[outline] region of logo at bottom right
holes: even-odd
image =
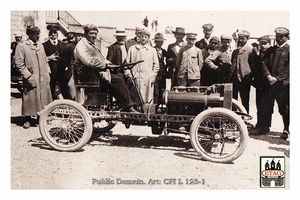
[[[260,159],[260,187],[265,188],[284,188],[285,186],[285,157],[283,156],[261,156]]]

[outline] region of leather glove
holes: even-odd
[[[28,90],[30,90],[36,88],[37,84],[36,86],[36,82],[33,76],[32,75],[27,79],[26,83],[27,82],[26,86]]]

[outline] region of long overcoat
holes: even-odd
[[[126,61],[128,63],[136,62],[141,60],[145,61],[136,65],[131,69],[133,75],[136,80],[137,85],[143,99],[144,103],[153,103],[154,82],[156,77],[159,70],[159,63],[157,53],[155,49],[148,44],[147,44],[143,46],[139,44],[137,44],[130,47],[128,53]],[[124,71],[125,75],[131,74],[130,73],[130,71],[126,70]]]
[[[37,115],[36,114],[43,109],[43,107],[52,102],[52,98],[50,88],[50,75],[49,77],[50,69],[47,63],[47,58],[44,49],[43,45],[41,43],[37,43],[37,46],[34,45],[32,41],[28,39],[24,42],[19,44],[16,49],[15,59],[16,66],[19,70],[24,79],[24,83],[26,86],[26,80],[31,76],[33,77],[36,83],[37,87],[29,90],[25,87],[23,92],[22,105],[22,115],[27,116]]]

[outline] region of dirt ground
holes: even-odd
[[[97,135],[78,152],[61,152],[51,149],[41,137],[38,126],[22,129],[23,118],[21,116],[21,94],[13,87],[11,93],[11,190],[32,189],[36,190],[43,189],[75,189],[81,190],[86,189],[90,190],[115,189],[120,190],[127,189],[148,190],[152,189],[159,190],[239,190],[260,189],[260,156],[285,156],[285,167],[286,185],[284,189],[279,188],[279,190],[285,190],[290,188],[290,142],[279,138],[279,133],[282,129],[281,119],[276,108],[273,117],[272,131],[265,136],[250,137],[246,148],[241,157],[229,164],[219,164],[202,160],[192,148],[187,136],[175,134],[171,134],[167,136],[153,136],[149,127],[139,126],[132,126],[128,129],[120,122],[111,132],[104,135]],[[254,117],[252,121],[255,125],[255,117],[254,92],[252,91],[250,112]],[[146,184],[123,184],[127,180],[136,180],[136,182]]]

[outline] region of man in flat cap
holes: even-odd
[[[170,80],[171,78],[171,85],[173,86],[175,83],[175,79],[174,75],[176,60],[178,53],[181,47],[182,47],[186,44],[183,40],[183,39],[185,36],[185,29],[181,27],[176,27],[174,32],[173,30],[172,32],[174,35],[176,41],[175,42],[168,45],[166,59],[166,78]]]
[[[137,27],[136,26],[135,33],[135,37],[130,39],[126,41],[125,46],[128,52],[129,47],[130,47],[138,43],[140,39],[140,36],[141,32],[145,29]],[[152,44],[150,39],[148,42],[151,47],[152,47]]]
[[[259,43],[258,46],[252,43],[253,49],[250,58],[251,69],[253,77],[252,85],[256,88],[256,98],[257,118],[257,122],[255,128],[249,130],[249,134],[256,135],[262,135],[267,133],[270,131],[272,115],[273,111],[274,103],[273,104],[269,97],[270,87],[266,77],[261,74],[263,74],[262,65],[263,61],[267,59],[270,55],[271,45],[271,41],[269,36],[265,35],[257,39]]]
[[[176,61],[176,69],[175,73],[176,77],[176,86],[196,86],[200,87],[201,71],[203,64],[203,57],[202,52],[199,48],[195,47],[196,38],[197,34],[195,33],[187,33],[186,36],[187,44],[179,50],[178,55]]]
[[[49,31],[49,40],[43,43],[44,48],[47,56],[48,56],[50,68],[51,70],[51,80],[50,84],[51,88],[52,96],[53,99],[60,99],[62,94],[63,98],[67,98],[67,87],[64,80],[64,71],[62,51],[65,45],[62,41],[58,40],[58,33],[59,27],[56,25],[51,24],[46,27]]]
[[[209,24],[205,24],[201,27],[203,28],[204,38],[203,38],[200,40],[196,42],[195,46],[201,49],[206,48],[204,49],[208,50],[208,46],[211,35],[212,35],[214,26],[212,24],[208,23]]]
[[[237,100],[238,100],[238,94],[240,94],[241,101],[243,106],[244,106],[248,113],[249,113],[249,108],[250,92],[252,79],[253,77],[251,71],[249,59],[250,55],[252,52],[252,48],[249,44],[248,46],[248,41],[250,36],[250,32],[245,30],[243,30],[238,33],[238,40],[237,49],[234,50],[232,54],[232,65],[230,69],[229,75],[229,79],[233,84],[233,98]]]
[[[85,66],[85,70],[89,70],[91,76],[100,74],[101,87],[105,88],[109,88],[112,96],[121,101],[124,110],[132,112],[138,112],[132,108],[131,110],[132,105],[128,100],[129,93],[125,84],[124,79],[117,76],[112,76],[108,67],[110,67],[112,63],[103,56],[99,48],[96,44],[97,37],[98,33],[98,27],[92,24],[88,24],[84,26],[84,36],[78,43],[75,48],[74,53],[75,61],[81,63]],[[82,95],[78,95],[78,101],[84,105],[88,105],[88,98],[85,102],[83,99],[79,99]],[[83,92],[87,95],[95,91],[88,88]]]
[[[36,116],[37,112],[41,111],[44,107],[52,101],[52,99],[49,82],[50,82],[50,77],[49,75],[50,71],[49,67],[47,63],[47,57],[44,50],[43,45],[39,41],[40,33],[40,29],[36,26],[27,27],[26,34],[28,35],[28,39],[24,42],[18,44],[16,48],[15,59],[15,63],[20,72],[23,77],[23,83],[24,87],[22,97],[22,115],[25,116],[25,121],[22,127],[26,129],[33,125],[32,122],[31,116]]]
[[[221,35],[221,44],[219,48],[208,56],[205,60],[207,67],[211,70],[215,71],[215,78],[213,77],[210,78],[216,81],[213,83],[225,83],[229,82],[229,70],[231,66],[231,59],[232,51],[230,47],[231,47],[232,37],[229,35]]]
[[[201,71],[201,85],[204,86],[209,86],[215,83],[216,83],[216,79],[217,75],[215,70],[211,69],[204,61]],[[202,49],[203,61],[211,54],[219,48],[220,44],[220,40],[218,37],[214,36],[212,37],[211,38],[209,42],[208,49],[207,51],[205,48]]]
[[[84,36],[84,34],[79,32],[75,32],[75,44],[77,44]]]
[[[288,43],[289,37],[289,30],[284,27],[279,27],[274,30],[276,35],[275,38],[277,44],[270,48],[272,48],[270,55],[268,59],[264,60],[263,65],[263,76],[267,76],[266,77],[271,88],[270,96],[268,97],[272,100],[272,105],[274,105],[275,99],[278,105],[279,111],[281,115],[283,120],[284,128],[281,138],[286,139],[289,137],[289,128],[290,116],[289,105],[289,92],[290,82],[289,78],[290,62],[290,47]]]
[[[139,37],[139,42],[129,48],[128,53],[126,60],[127,63],[138,62],[136,61],[144,60],[144,62],[138,64],[131,68],[131,73],[128,69],[124,71],[125,76],[130,78],[134,80],[141,95],[143,103],[152,104],[154,103],[154,84],[157,74],[159,70],[159,63],[157,53],[155,49],[149,45],[150,32],[146,30],[142,30]],[[135,77],[132,77],[132,73],[133,75]]]

